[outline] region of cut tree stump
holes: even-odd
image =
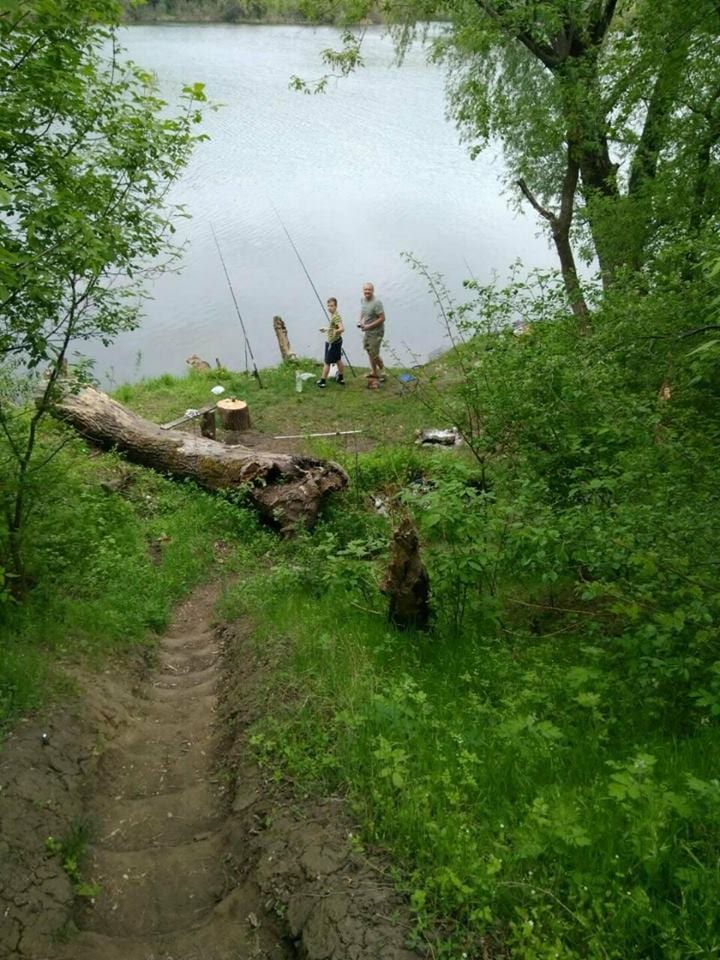
[[[246,402],[233,397],[223,399],[217,402],[217,409],[224,429],[231,431],[244,431],[249,430],[251,426],[249,409]]]
[[[53,416],[69,424],[85,438],[105,448],[115,448],[131,461],[180,478],[189,478],[210,491],[247,489],[250,500],[263,517],[287,533],[300,526],[312,527],[328,494],[347,487],[348,476],[337,463],[309,457],[258,451],[241,446],[227,446],[213,440],[180,431],[164,430],[158,425],[138,416],[102,392],[90,387],[85,387],[58,397],[51,409]]]

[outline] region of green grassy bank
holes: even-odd
[[[457,348],[436,364],[414,372],[418,382],[408,388],[391,375],[381,391],[367,391],[362,378],[296,393],[294,367],[262,371],[263,388],[249,375],[221,370],[124,386],[115,395],[130,408],[161,422],[208,401],[214,383],[249,401],[254,429],[265,437],[356,429],[358,435],[291,441],[291,448],[338,459],[350,474],[350,489],[333,500],[315,531],[284,541],[262,528],[246,509],[69,442],[52,464],[26,543],[36,584],[22,604],[5,592],[0,703],[8,720],[47,694],[42,682],[60,654],[88,656],[147,641],[164,623],[171,604],[218,565],[243,571],[222,602],[225,617],[251,616],[259,649],[271,649],[280,668],[268,681],[269,713],[250,733],[259,760],[301,790],[346,794],[362,830],[352,843],[390,852],[396,883],[407,893],[416,919],[415,935],[434,957],[688,960],[720,954],[718,843],[720,839],[720,683],[717,456],[720,438],[717,350],[691,350],[671,335],[701,317],[708,291],[697,281],[681,289],[673,276],[665,288],[606,297],[590,330],[578,328],[550,287],[471,291],[471,305],[450,311]],[[426,632],[401,631],[390,623],[381,589],[394,522],[410,513],[417,525],[431,585],[432,622]],[[466,441],[459,448],[431,449],[414,444],[416,428],[459,426]],[[502,325],[520,313],[530,326],[520,337]]]

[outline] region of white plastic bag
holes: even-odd
[[[298,393],[302,392],[303,386],[303,381],[314,378],[314,374],[306,372],[296,371],[295,378],[295,388]]]

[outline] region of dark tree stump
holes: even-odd
[[[210,439],[215,440],[216,436],[216,424],[214,411],[207,411],[201,415],[200,429],[202,436]]]
[[[396,626],[402,629],[414,629],[427,630],[429,622],[429,578],[421,558],[418,534],[412,518],[406,515],[393,532],[390,561],[385,577],[379,589],[389,597],[389,619]]]

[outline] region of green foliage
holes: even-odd
[[[251,743],[276,777],[288,776],[307,789],[345,791],[363,827],[361,843],[390,850],[416,917],[416,932],[440,958],[507,952],[521,958],[701,958],[720,948],[716,854],[720,825],[716,763],[720,734],[719,594],[714,577],[720,533],[715,465],[720,441],[716,358],[711,350],[695,353],[680,332],[713,323],[716,240],[689,246],[685,238],[666,249],[639,282],[626,282],[597,302],[591,329],[581,334],[563,309],[561,288],[548,275],[515,281],[506,290],[469,285],[469,304],[442,304],[456,347],[443,361],[443,381],[420,380],[425,401],[461,430],[470,456],[448,452],[419,460],[418,449],[380,451],[360,460],[356,473],[364,497],[331,512],[315,534],[271,557],[272,566],[236,593],[234,610],[254,615],[261,645],[285,656],[286,674],[277,680],[289,702],[255,727]],[[414,513],[430,578],[433,624],[428,636],[391,629],[377,587],[386,564],[386,545],[396,505]],[[697,269],[679,273],[676,265],[689,254]],[[360,509],[367,500],[385,507],[385,514]]]
[[[201,118],[199,105],[207,100],[201,82],[183,88],[184,111],[176,117],[169,113],[167,103],[158,97],[153,76],[124,59],[115,32],[121,6],[113,0],[17,0],[0,17],[0,212],[0,352],[3,358],[0,388],[0,428],[4,454],[15,463],[9,486],[3,492],[0,564],[11,573],[11,588],[18,597],[28,589],[23,540],[30,502],[43,496],[39,475],[52,452],[37,450],[38,426],[55,398],[70,346],[95,338],[108,345],[118,333],[136,326],[144,278],[163,269],[178,252],[169,240],[178,211],[166,208],[166,189],[186,163],[199,136],[192,131]],[[17,396],[27,392],[22,370],[15,369],[8,359],[33,371],[47,363],[46,379],[31,382],[36,392],[34,409],[24,409]],[[79,367],[74,372],[79,384],[88,372]]]
[[[0,727],[62,691],[62,675],[55,662],[77,657],[86,662],[101,664],[104,653],[131,649],[147,642],[166,626],[172,607],[210,571],[231,570],[243,562],[245,542],[264,542],[253,515],[232,503],[203,492],[190,483],[176,484],[142,468],[131,468],[110,454],[88,457],[88,450],[77,440],[67,440],[63,450],[45,466],[43,496],[34,500],[25,531],[26,572],[33,589],[20,602],[8,594],[0,609]]]
[[[117,283],[117,276],[142,277],[150,257],[163,257],[173,252],[166,239],[172,218],[164,207],[167,187],[187,161],[196,136],[192,128],[200,119],[198,104],[206,99],[201,83],[184,88],[184,112],[175,117],[165,112],[168,105],[157,96],[153,76],[125,60],[113,32],[120,6],[114,2],[64,0],[60,3],[22,0],[0,20],[0,79],[2,127],[6,132],[0,143],[0,158],[3,171],[2,218],[0,225],[0,301],[3,307],[0,343],[4,352],[21,353],[32,366],[53,360],[67,349],[68,342],[92,338],[107,340],[136,323],[138,286],[128,289]]]
[[[566,298],[579,317],[587,316],[583,282],[579,281],[574,246],[588,263],[597,261],[607,288],[628,271],[640,271],[683,235],[693,239],[716,230],[720,179],[717,150],[720,113],[717,96],[720,79],[717,50],[720,16],[713,0],[699,0],[691,8],[679,0],[657,4],[649,0],[624,3],[508,0],[500,4],[482,0],[472,4],[398,3],[388,0],[381,9],[394,37],[399,58],[418,39],[426,44],[430,58],[448,67],[448,109],[472,155],[499,141],[506,157],[506,182],[515,206],[528,199],[556,247],[564,276]],[[307,16],[321,21],[332,15],[343,25],[356,24],[355,32],[343,28],[337,51],[325,51],[321,58],[338,76],[362,66],[362,26],[373,11],[372,3],[351,1],[341,4],[307,0]],[[304,91],[325,89],[326,76],[313,86],[294,77],[294,86]]]
[[[720,936],[712,903],[718,892],[713,853],[720,827],[713,756],[718,735],[709,730],[683,742],[646,732],[644,746],[632,748],[636,712],[617,715],[614,682],[602,666],[602,651],[576,641],[535,640],[476,633],[444,638],[439,649],[393,634],[380,618],[348,605],[348,596],[359,596],[353,585],[311,597],[277,569],[279,592],[269,585],[275,602],[255,606],[263,587],[242,586],[242,604],[262,619],[257,642],[275,651],[287,636],[290,675],[278,679],[284,693],[297,688],[297,702],[272,711],[250,739],[262,761],[306,787],[334,791],[345,789],[364,828],[364,842],[389,848],[401,866],[398,876],[415,909],[418,936],[434,937],[433,926],[439,919],[444,935],[432,945],[437,956],[475,955],[491,943],[510,945],[518,956],[537,957],[552,943],[548,956],[621,958],[630,955],[667,957],[702,956]],[[671,904],[684,903],[681,914]]]
[[[547,275],[516,282],[503,291],[469,285],[470,303],[443,305],[457,348],[432,370],[419,373],[418,396],[384,395],[387,414],[369,433],[394,442],[357,455],[341,450],[354,486],[331,506],[314,531],[283,542],[261,533],[250,515],[187,484],[175,485],[106,456],[87,461],[77,440],[48,464],[56,497],[30,518],[28,556],[36,585],[23,607],[9,599],[0,614],[15,651],[30,651],[41,668],[49,651],[92,653],[138,641],[163,625],[170,604],[213,563],[218,539],[230,544],[245,573],[225,599],[225,616],[251,615],[261,649],[283,668],[268,681],[273,710],[251,731],[251,744],[273,777],[289,777],[302,789],[346,793],[363,832],[348,841],[358,850],[379,846],[393,854],[396,880],[412,903],[416,936],[443,959],[506,952],[525,958],[686,960],[718,950],[716,850],[720,835],[717,771],[720,665],[717,660],[720,595],[716,589],[718,401],[716,358],[710,350],[698,354],[678,332],[713,323],[715,245],[691,250],[697,268],[683,276],[676,268],[689,247],[669,248],[640,284],[628,283],[599,301],[591,331],[581,335],[562,307],[562,291]],[[421,636],[391,628],[380,591],[395,510],[412,510],[420,529],[432,592],[433,628]],[[216,371],[178,381],[167,378],[122,389],[122,399],[162,419],[202,400],[216,380],[235,392],[256,388],[244,375]],[[293,393],[292,370],[264,374],[267,389],[251,395],[259,423],[327,424],[326,396]],[[412,444],[410,424],[456,422],[468,442],[458,450],[429,451]],[[367,396],[349,385],[336,416],[367,415]],[[34,682],[16,694],[18,660],[4,681],[10,697],[38,697]],[[98,485],[98,474],[131,479],[119,491]],[[57,568],[57,584],[47,583],[46,568]]]
[[[90,837],[90,832],[86,823],[80,822],[74,826],[68,837],[63,839],[58,839],[49,835],[44,842],[47,854],[60,857],[62,867],[72,884],[75,895],[79,897],[95,898],[99,893],[101,889],[99,885],[85,881],[82,875],[82,864]]]

